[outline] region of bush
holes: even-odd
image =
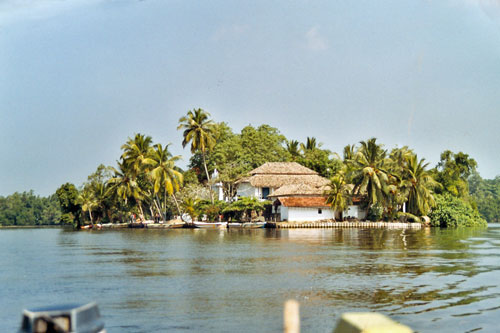
[[[487,222],[479,215],[478,211],[473,209],[468,203],[447,193],[443,195],[435,195],[436,206],[429,215],[432,226],[441,227],[487,227]]]
[[[377,204],[374,205],[369,208],[369,209],[367,217],[367,220],[377,222],[382,220],[384,209],[381,205]]]
[[[196,205],[196,211],[200,217],[201,216],[206,215],[208,220],[211,221],[215,221],[219,218],[218,217],[223,210],[227,205],[227,203],[223,201],[215,200],[214,205],[213,203],[212,205],[210,200],[200,200]]]
[[[259,213],[265,210],[265,206],[272,203],[269,201],[260,201],[253,197],[243,197],[233,202],[221,211],[226,215],[236,219],[236,220],[251,219],[251,212],[253,211]]]

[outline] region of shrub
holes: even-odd
[[[383,215],[384,209],[381,205],[377,204],[374,205],[370,207],[368,212],[367,219],[370,221],[375,221],[373,222],[381,221]]]
[[[246,219],[251,220],[251,212],[253,211],[257,213],[264,211],[266,205],[272,204],[268,201],[259,201],[257,198],[243,197],[233,202],[222,210],[223,213],[228,215],[238,220]]]
[[[436,206],[429,215],[432,226],[441,227],[487,227],[487,222],[479,215],[478,211],[473,209],[470,204],[462,200],[447,193],[440,195],[435,195]]]

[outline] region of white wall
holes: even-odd
[[[253,197],[257,196],[258,198],[258,194],[257,190],[259,190],[255,188],[249,183],[246,182],[238,184],[236,195],[237,193],[237,196],[246,197]]]
[[[282,205],[278,207],[280,211],[281,222],[282,221],[287,220],[288,222],[288,207],[282,206]]]
[[[359,205],[350,205],[346,211],[343,213],[344,217],[352,217],[356,218],[360,220],[365,220],[366,218],[366,212],[363,208],[362,210]]]
[[[282,211],[281,216],[282,221],[284,219],[283,214],[283,208],[288,208],[287,216],[289,221],[314,221],[326,219],[334,219],[334,213],[332,209],[326,208],[321,208],[322,214],[317,213],[319,208],[305,207],[282,207]]]
[[[237,188],[236,195],[242,197],[255,197],[262,201],[266,199],[262,199],[262,188],[257,188],[252,186],[250,183],[244,182],[245,183],[240,183]],[[272,194],[274,191],[273,187],[272,189],[271,187],[270,190],[269,194]]]

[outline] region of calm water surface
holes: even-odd
[[[223,230],[119,230],[80,232],[56,229],[0,230],[0,332],[15,332],[18,327],[22,308],[53,304],[97,301],[109,332],[136,332],[193,331],[225,332],[244,331],[281,331],[283,302],[292,297],[301,303],[302,332],[331,332],[340,314],[347,311],[377,311],[388,315],[420,332],[500,332],[500,225],[491,225],[488,230],[420,230],[416,231],[353,229],[312,229],[231,231]]]

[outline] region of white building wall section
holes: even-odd
[[[253,187],[250,183],[245,182],[243,183],[238,184],[236,195],[242,197],[251,197],[256,196],[257,189]]]
[[[288,221],[288,207],[282,206],[277,207],[279,208],[280,213],[281,221],[286,221],[284,220]]]
[[[353,217],[360,220],[365,220],[366,218],[366,211],[362,209],[361,208],[359,205],[350,205],[346,211],[343,213],[344,217]]]
[[[288,221],[316,221],[326,219],[334,219],[334,211],[329,208],[296,207],[295,207],[288,207]],[[283,206],[282,208],[282,221],[283,219]]]

